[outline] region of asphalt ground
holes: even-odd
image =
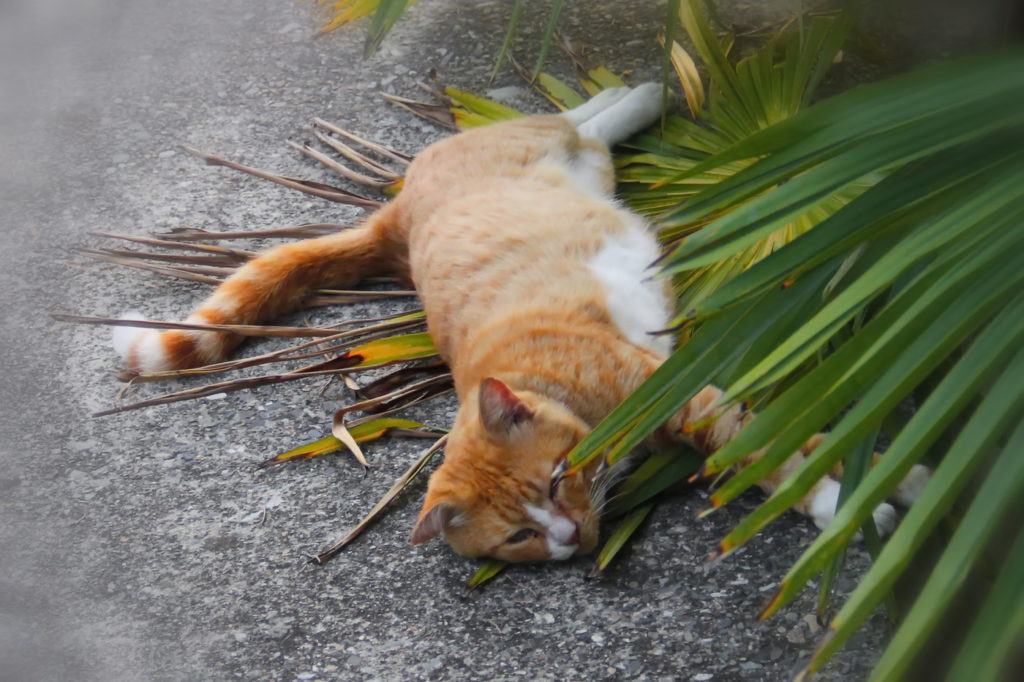
[[[478,565],[435,543],[413,549],[406,543],[425,483],[416,485],[381,522],[333,562],[318,568],[305,559],[338,538],[369,509],[421,450],[424,441],[392,439],[365,448],[373,466],[367,475],[348,457],[329,457],[261,473],[255,467],[263,458],[328,433],[332,411],[350,399],[341,384],[297,383],[100,418],[89,416],[118,402],[108,329],[54,323],[53,311],[112,316],[133,308],[155,319],[182,319],[206,288],[149,274],[87,264],[70,249],[101,244],[93,230],[144,234],[176,228],[255,229],[319,221],[354,222],[361,212],[202,164],[180,150],[182,143],[294,175],[336,181],[284,144],[307,139],[309,122],[318,115],[412,154],[443,133],[382,101],[381,90],[414,97],[431,70],[453,86],[498,95],[533,111],[547,108],[509,71],[489,85],[487,77],[509,13],[508,3],[437,0],[416,4],[375,57],[362,59],[363,26],[312,39],[323,18],[311,4],[272,0],[87,0],[50,4],[16,0],[0,5],[0,158],[2,322],[0,460],[0,680],[620,680],[782,680],[803,665],[819,634],[811,590],[767,623],[755,619],[782,575],[816,533],[809,521],[788,514],[735,556],[712,568],[704,561],[716,542],[761,499],[755,493],[703,520],[694,519],[707,497],[695,489],[663,503],[627,554],[599,580],[586,581],[589,560],[516,568],[469,595],[463,585]],[[638,83],[658,76],[656,34],[663,9],[659,3],[570,3],[563,26],[569,35],[587,43],[587,56]],[[858,680],[866,676],[885,632],[877,618],[819,678]],[[516,51],[533,56],[546,10],[531,3]],[[313,320],[328,321],[398,310],[404,302],[319,310]],[[456,405],[449,398],[412,412],[428,423],[449,424]],[[568,59],[553,53],[550,70],[568,75]],[[859,548],[850,559],[855,572],[867,563]],[[276,347],[269,341],[249,344],[245,353]],[[841,592],[853,586],[849,572],[839,582]]]

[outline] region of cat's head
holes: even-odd
[[[462,405],[446,446],[446,459],[430,479],[426,500],[411,538],[414,545],[442,535],[455,551],[466,556],[496,558],[512,562],[558,560],[593,551],[598,539],[598,499],[590,499],[599,494],[591,484],[593,468],[563,480],[551,497],[551,473],[578,441],[589,431],[589,427],[561,403],[528,391],[514,392],[496,378],[484,379],[475,400],[468,400]]]

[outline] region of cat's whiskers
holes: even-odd
[[[617,466],[615,467],[607,468],[593,478],[588,486],[587,495],[590,501],[595,515],[600,517],[609,504],[617,495],[608,496],[609,491],[626,475],[626,467]]]

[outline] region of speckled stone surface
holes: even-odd
[[[362,516],[423,447],[423,441],[393,439],[366,448],[374,466],[367,475],[347,457],[331,457],[260,473],[254,467],[265,457],[327,433],[330,415],[347,397],[339,384],[318,395],[319,383],[293,384],[92,420],[90,413],[116,403],[119,386],[107,373],[116,365],[106,329],[54,323],[48,312],[114,315],[133,308],[158,319],[181,318],[205,289],[141,273],[84,265],[68,248],[99,243],[90,230],[144,233],[182,227],[217,229],[267,228],[311,221],[353,222],[360,213],[200,163],[179,151],[182,143],[290,174],[329,180],[328,175],[284,145],[286,139],[303,140],[312,117],[320,116],[412,153],[441,133],[380,100],[381,89],[412,97],[431,67],[447,82],[544,110],[509,72],[490,85],[486,80],[510,9],[506,3],[440,0],[416,4],[375,57],[361,60],[362,26],[311,39],[321,21],[307,4],[277,0],[85,0],[54,5],[24,1],[0,5],[0,195],[4,246],[1,250],[3,411],[0,423],[0,680],[784,680],[806,660],[819,633],[810,592],[767,623],[755,620],[777,581],[815,534],[809,522],[790,514],[723,564],[709,568],[704,560],[719,538],[759,500],[755,494],[705,520],[694,520],[706,497],[697,490],[662,504],[631,551],[601,579],[587,582],[588,561],[512,569],[487,588],[467,596],[462,586],[477,566],[436,543],[412,549],[406,541],[423,489],[422,481],[362,539],[324,568],[306,564],[305,555],[329,545]],[[659,3],[569,3],[564,30],[589,44],[589,56],[638,82],[657,77]],[[865,677],[885,633],[877,619],[820,677],[846,681]],[[546,3],[532,3],[518,52],[533,55]],[[416,413],[431,423],[448,424],[455,403],[440,401]],[[317,311],[316,320],[365,315],[403,304]],[[566,59],[554,54],[551,70],[567,73]],[[851,564],[863,568],[866,558],[856,549]],[[273,347],[270,342],[248,345],[246,352]]]

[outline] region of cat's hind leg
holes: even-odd
[[[627,87],[618,87],[603,90],[581,105],[563,112],[562,116],[578,127],[602,112],[608,109],[626,97],[632,90]]]
[[[662,86],[657,83],[646,83],[629,91],[627,95],[593,117],[578,125],[579,132],[582,137],[597,139],[609,147],[623,141],[657,121],[661,114]]]

